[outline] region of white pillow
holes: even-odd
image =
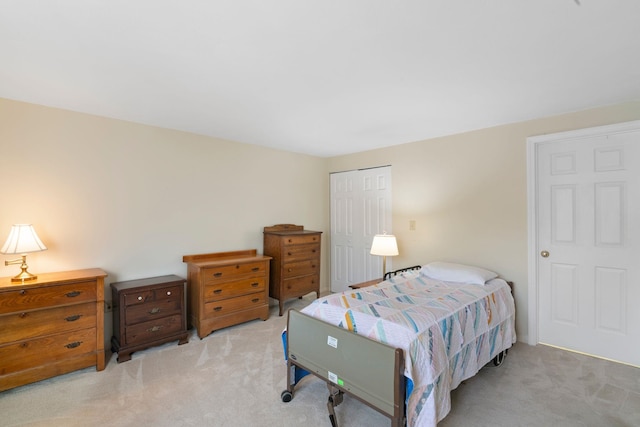
[[[484,285],[487,281],[497,277],[497,273],[478,267],[452,263],[437,261],[425,265],[421,268],[420,273],[426,276],[437,280]]]

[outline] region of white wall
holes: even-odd
[[[169,274],[186,275],[186,266],[182,262],[182,255],[255,248],[262,254],[263,243],[262,227],[279,223],[293,223],[328,233],[326,206],[328,183],[325,159],[210,138],[186,133],[7,100],[0,99],[0,168],[2,179],[2,192],[0,198],[0,246],[4,242],[13,223],[32,223],[49,250],[28,255],[29,270],[35,273],[97,267],[104,269],[109,275],[106,283]],[[18,266],[5,266],[1,263],[0,276],[12,276],[19,272]],[[328,274],[322,270],[322,289],[328,289]],[[327,257],[323,256],[323,266],[328,272]],[[16,257],[0,255],[2,261]]]

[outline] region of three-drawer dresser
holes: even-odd
[[[41,273],[36,280],[28,282],[11,282],[11,278],[0,278],[0,391],[12,388],[91,366],[100,371],[105,368],[104,335],[104,278],[108,275],[102,270],[96,268],[53,273]]]
[[[291,224],[280,224],[264,228],[264,254],[273,257],[269,284],[270,288],[269,295],[279,301],[279,316],[283,315],[284,302],[288,299],[301,297],[314,291],[319,298],[320,278],[321,238],[322,232],[318,231],[304,230],[303,226]]]
[[[188,342],[188,332],[186,318],[186,282],[183,278],[173,275],[155,277],[111,283],[112,295],[112,300],[114,304],[113,319],[113,336],[111,341],[112,351],[118,353],[117,362],[123,362],[131,359],[131,353],[178,339],[179,346]]]
[[[188,313],[190,324],[197,329],[198,336],[202,339],[215,330],[259,318],[266,321],[269,316],[268,282],[270,256],[258,255],[255,249],[249,250],[183,256],[183,262],[187,263],[188,271]]]

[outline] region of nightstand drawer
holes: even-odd
[[[286,236],[283,241],[284,246],[295,245],[307,244],[312,243],[320,243],[320,235],[310,234],[312,235],[296,235]]]
[[[0,317],[0,342],[18,341],[46,335],[53,334],[80,329],[89,328],[96,325],[96,302],[87,303],[44,310],[40,310],[8,314]]]
[[[316,260],[305,260],[291,263],[287,263],[283,265],[283,276],[285,279],[288,278],[306,275],[317,274],[318,272],[319,262]]]
[[[179,298],[173,298],[173,299],[162,301],[154,301],[139,305],[130,306],[125,309],[125,319],[126,325],[131,325],[163,317],[174,314],[180,314],[182,307],[182,300]]]
[[[223,316],[236,311],[249,309],[254,306],[260,306],[266,303],[265,292],[259,292],[243,296],[207,303],[204,305],[206,316]]]
[[[165,288],[141,290],[138,291],[134,290],[129,290],[124,296],[124,302],[126,306],[136,305],[146,303],[151,303],[162,300],[178,302],[182,299],[182,295],[183,285],[174,286]]]
[[[62,305],[74,304],[96,300],[97,296],[96,284],[93,282],[82,282],[52,286],[48,286],[32,289],[25,289],[3,292],[0,296],[0,314],[34,309]]]
[[[166,317],[145,322],[130,326],[128,326],[125,333],[127,345],[133,345],[139,343],[146,343],[151,342],[156,339],[160,339],[170,334],[177,333],[183,330],[182,317],[179,313],[177,315]]]
[[[96,327],[72,332],[62,333],[28,341],[17,342],[6,346],[0,347],[0,360],[2,360],[0,367],[0,375],[8,374],[16,372],[32,367],[36,367],[49,363],[53,360],[58,360],[75,357],[85,354],[96,352]]]
[[[316,259],[319,257],[319,253],[320,249],[319,245],[314,243],[315,244],[306,244],[302,245],[290,246],[286,247],[283,254],[283,262],[287,263],[300,260],[311,259]]]
[[[204,300],[207,302],[240,296],[265,290],[266,277],[255,277],[241,280],[205,286],[204,295]]]
[[[256,276],[265,275],[266,269],[264,262],[254,262],[252,263],[247,263],[228,265],[203,269],[202,273],[203,277],[203,283],[206,285],[230,280],[234,280],[234,278],[240,278],[247,275]]]

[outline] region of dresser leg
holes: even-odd
[[[120,363],[125,362],[131,360],[131,353],[120,353],[120,352],[118,353],[117,362]]]

